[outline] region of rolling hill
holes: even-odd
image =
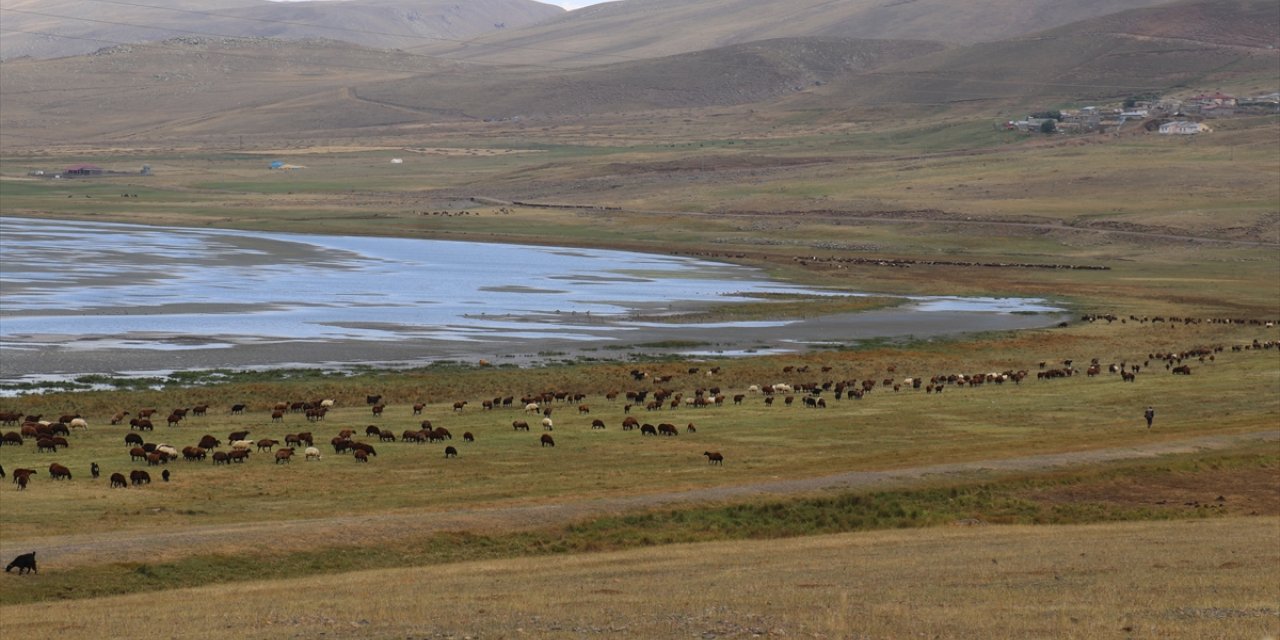
[[[1013,39],[950,48],[935,42],[808,37],[767,40],[657,58],[574,69],[508,68],[367,48],[325,40],[181,38],[157,44],[124,46],[70,59],[7,61],[0,79],[0,120],[6,146],[74,142],[218,137],[261,134],[273,136],[389,134],[411,127],[463,121],[568,117],[583,121],[626,113],[748,105],[755,110],[817,114],[819,119],[852,120],[868,106],[952,105],[966,103],[987,114],[1006,107],[1101,101],[1151,91],[1162,93],[1226,86],[1242,77],[1269,87],[1279,63],[1277,7],[1268,0],[1228,0],[1131,10]]]
[[[1015,103],[1068,101],[1083,102],[1120,98],[1136,93],[1152,91],[1160,93],[1181,89],[1219,87],[1235,78],[1273,77],[1280,66],[1280,6],[1267,0],[1228,0],[1192,2],[1134,10],[1078,22],[1024,37],[955,48],[903,61],[867,74],[849,76],[804,98],[833,107],[849,104],[951,104],[964,102]]]
[[[1077,0],[1069,3],[1050,0],[999,1],[911,0],[787,0],[626,0],[587,7],[526,28],[487,35],[466,43],[427,43],[416,52],[490,63],[583,66],[665,56],[768,39],[818,36],[855,39],[913,39],[965,44],[1009,38],[1131,8],[1158,5],[1168,0]]]
[[[47,58],[84,54],[115,44],[154,42],[181,36],[267,37],[291,40],[320,37],[383,49],[416,47],[428,43],[476,37],[494,31],[519,28],[564,14],[560,8],[530,0],[469,0],[465,3],[446,0],[365,0],[282,2],[259,0],[179,0],[163,3],[140,3],[109,0],[7,0],[3,8],[4,38],[0,42],[0,60],[24,56]]]

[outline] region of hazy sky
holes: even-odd
[[[548,4],[557,5],[571,10],[611,0],[536,0]]]

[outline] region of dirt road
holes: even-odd
[[[377,540],[379,544],[446,531],[508,531],[557,525],[592,517],[642,509],[763,497],[801,495],[833,490],[877,490],[908,486],[940,477],[989,477],[993,474],[1038,471],[1056,467],[1091,464],[1252,445],[1280,443],[1280,429],[1251,433],[1157,442],[1143,446],[1113,448],[938,465],[883,471],[855,471],[820,477],[779,480],[670,493],[658,493],[549,504],[442,512],[382,514],[190,527],[172,531],[157,530],[96,533],[0,541],[0,557],[6,558],[35,549],[39,552],[42,565],[61,568],[105,562],[157,562],[197,553],[227,553],[250,548],[260,553],[283,552],[311,546],[322,547]]]

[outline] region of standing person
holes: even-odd
[[[1147,424],[1148,429],[1150,429],[1152,425],[1155,413],[1153,406],[1148,406],[1144,412],[1144,416]]]

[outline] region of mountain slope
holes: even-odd
[[[1169,0],[960,0],[787,0],[626,0],[587,7],[527,28],[488,35],[465,44],[444,43],[423,45],[417,52],[494,63],[583,66],[641,58],[658,57],[766,39],[813,36],[870,39],[910,39],[966,43],[1008,38],[1122,10],[1160,4]]]
[[[1072,24],[1026,37],[956,48],[906,60],[868,74],[846,77],[807,98],[834,106],[849,104],[929,104],[986,101],[1084,102],[1111,99],[1148,91],[1165,92],[1195,85],[1206,89],[1239,77],[1274,76],[1280,65],[1280,6],[1269,0],[1205,0],[1168,6],[1134,10]]]
[[[279,2],[260,0],[175,0],[162,6],[158,0],[144,0],[140,3],[111,0],[7,0],[3,9],[5,36],[0,42],[0,58],[9,59],[21,56],[48,58],[88,53],[112,44],[152,42],[188,35],[239,37],[271,37],[284,39],[327,38],[374,48],[407,48],[474,37],[486,33],[525,26],[564,14],[562,9],[530,0],[366,0]]]

